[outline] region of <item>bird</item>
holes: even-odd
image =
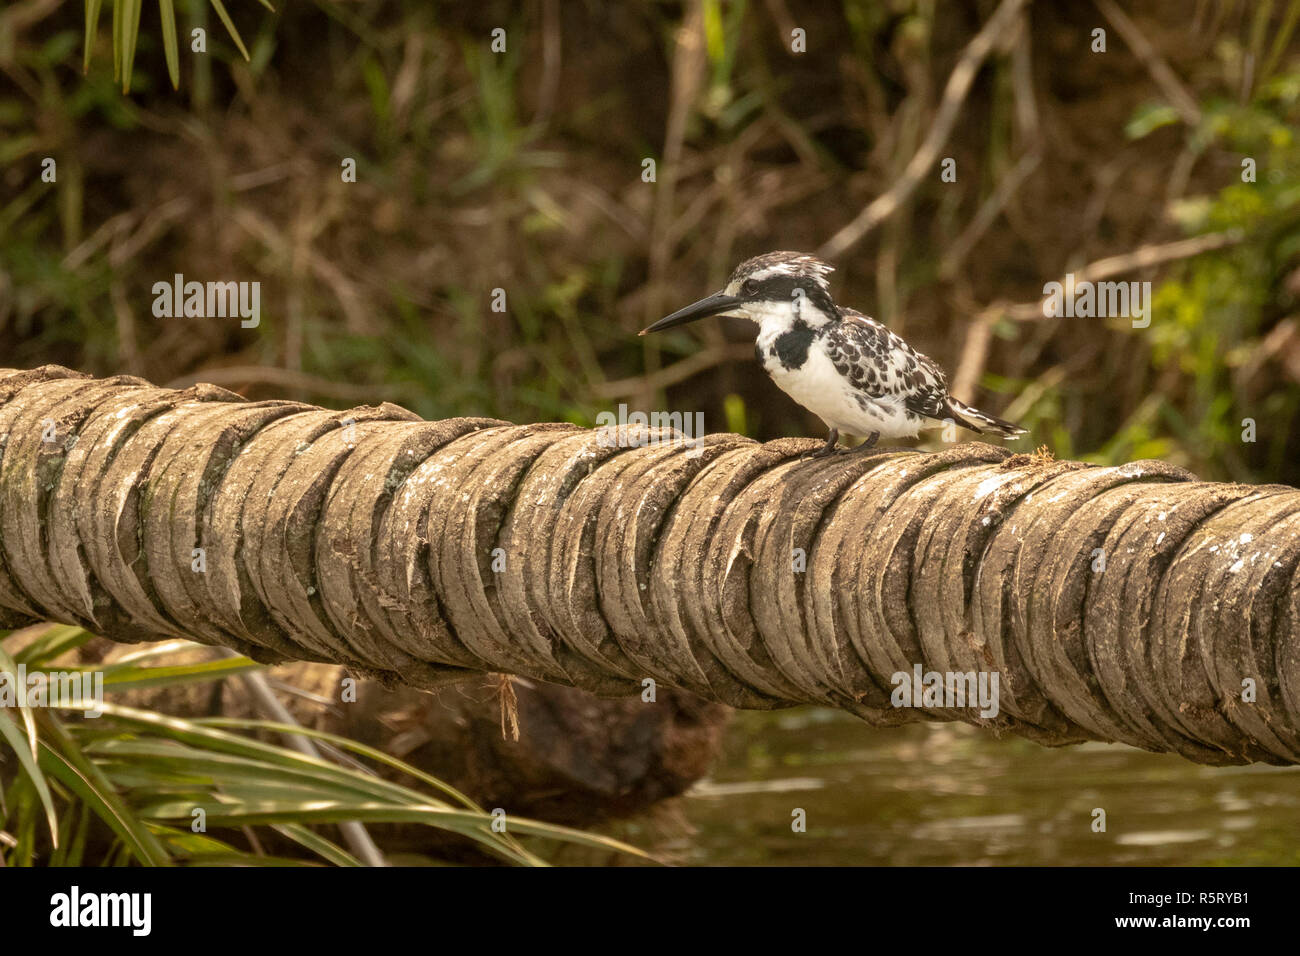
[[[835,267],[811,254],[779,250],[749,258],[735,268],[723,289],[656,321],[639,334],[650,334],[713,316],[737,316],[758,324],[755,357],[775,383],[798,403],[818,416],[830,430],[825,445],[807,457],[825,457],[839,453],[840,432],[864,438],[857,450],[869,450],[881,438],[915,437],[923,427],[941,427],[951,422],[977,432],[1011,437],[1027,433],[1022,427],[965,404],[949,394],[947,378],[941,367],[875,319],[833,301],[827,278]]]

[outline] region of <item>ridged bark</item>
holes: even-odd
[[[610,695],[640,692],[645,677],[745,709],[814,702],[846,709],[875,724],[956,718],[1058,745],[1083,740],[1120,741],[1206,763],[1298,762],[1300,748],[1300,490],[1208,483],[1161,461],[1100,468],[969,443],[935,454],[893,451],[802,461],[815,440],[787,439],[761,444],[730,434],[708,435],[695,449],[635,427],[610,436],[565,424],[515,425],[483,418],[426,422],[393,405],[333,411],[291,402],[251,402],[211,385],[174,392],[131,377],[96,379],[51,366],[23,372],[0,369],[0,626],[44,619],[78,624],[120,642],[184,637],[237,649],[259,660],[305,659],[341,663],[382,678],[428,688],[468,670],[515,673]],[[974,709],[910,709],[891,706],[894,673],[998,672],[1001,713],[986,721]],[[202,548],[207,570],[194,571],[195,548]],[[1242,700],[1247,678],[1257,697]]]

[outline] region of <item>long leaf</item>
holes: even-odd
[[[167,66],[173,89],[178,89],[180,80],[178,43],[173,0],[159,0],[160,15],[164,48]]]
[[[37,755],[37,733],[34,719],[30,706],[24,704],[19,706],[19,710],[26,728],[29,744],[29,749],[32,759],[35,760]],[[16,695],[23,692],[17,687],[20,678],[18,663],[0,646],[0,672],[8,672],[12,678]]]
[[[300,802],[256,801],[226,805],[206,813],[209,825],[237,827],[258,824],[372,822],[403,823],[421,823],[458,833],[476,841],[490,851],[506,859],[531,865],[546,865],[532,854],[521,854],[492,832],[481,814],[432,806],[398,806],[380,803],[341,804],[322,799],[313,805]],[[193,806],[186,802],[159,803],[144,811],[151,819],[164,820],[188,819]]]
[[[207,726],[201,721],[187,721],[151,712],[106,703],[101,706],[105,714],[148,727],[155,732],[190,744],[228,753],[261,759],[288,768],[309,769],[315,774],[345,786],[358,784],[358,778],[366,780],[368,787],[383,794],[386,799],[426,804],[430,798],[378,777],[360,774],[356,771],[338,766],[322,759]],[[295,728],[306,733],[306,728]]]
[[[128,93],[133,70],[133,64],[137,45],[142,7],[142,0],[116,0],[124,4],[121,39],[122,47],[121,59],[122,65],[122,93]]]
[[[116,667],[142,663],[154,659],[168,657],[179,652],[203,649],[203,645],[184,639],[168,639],[152,643],[140,645],[115,657],[111,663],[103,665],[106,672]]]
[[[118,81],[121,77],[121,53],[123,48],[122,41],[123,5],[129,0],[113,0],[113,7],[111,23],[111,34],[114,63],[114,80]]]
[[[385,800],[397,803],[428,803],[428,797],[398,788],[381,779],[361,774],[346,776],[316,773],[314,768],[296,768],[197,749],[166,746],[163,742],[144,740],[109,740],[85,749],[87,753],[111,757],[113,762],[105,765],[107,774],[116,778],[121,774],[132,775],[132,786],[153,778],[161,783],[171,779],[218,785],[225,791],[241,786],[272,787],[318,794],[333,792],[340,799]]]
[[[134,666],[104,669],[104,686],[116,689],[130,688],[135,689],[157,686],[170,686],[193,682],[223,679],[240,673],[258,669],[264,666],[247,658],[239,657],[199,662],[191,664],[153,667],[142,667]]]
[[[17,662],[33,666],[47,666],[63,653],[84,645],[94,636],[81,627],[64,625],[52,625],[39,637],[15,653],[12,658]]]
[[[483,825],[482,815],[471,812],[432,806],[404,806],[398,807],[373,804],[343,807],[321,800],[318,806],[304,807],[298,804],[282,805],[271,802],[224,807],[221,812],[208,814],[208,822],[223,825],[245,825],[253,823],[275,823],[288,821],[337,823],[355,820],[366,822],[399,822],[429,823],[469,835]],[[615,839],[524,818],[509,818],[508,826],[518,832],[573,842],[608,850],[616,850],[648,860],[653,858],[643,851]],[[187,816],[188,812],[184,805],[162,804],[152,809],[152,814],[159,818]]]
[[[43,767],[91,807],[118,836],[133,855],[147,865],[166,866],[171,862],[162,846],[143,823],[130,812],[101,770],[82,753],[71,736],[51,714],[44,714],[41,719],[47,733],[41,740],[40,762]],[[51,740],[59,746],[59,751],[50,746]]]
[[[251,59],[249,54],[234,24],[221,1],[222,0],[211,0],[212,5],[221,20],[226,27],[230,35],[246,61]]]
[[[69,866],[82,866],[90,822],[92,815],[88,807],[83,804],[76,811],[77,821],[73,837],[63,857],[64,865]]]
[[[103,0],[86,0],[85,13],[84,53],[83,64],[83,73],[88,73],[89,69],[94,38],[98,30],[99,17]]]
[[[0,708],[0,733],[14,750],[19,762],[27,774],[34,789],[44,808],[54,847],[59,847],[58,820],[51,793],[39,766],[38,753],[38,732],[34,716],[30,707],[22,704],[18,709],[24,724],[26,734],[21,733],[6,711]],[[10,673],[16,691],[19,678],[18,665],[4,649],[0,646],[0,672]]]
[[[11,746],[45,810],[45,814],[55,849],[59,846],[58,832],[59,828],[58,819],[49,787],[44,775],[40,768],[38,758],[29,751],[29,746],[35,746],[37,738],[34,729],[29,731],[30,737],[22,734],[12,719],[4,709],[0,709],[0,734]]]
[[[180,727],[184,722],[143,711],[105,704],[105,712],[128,719],[138,719],[160,732],[168,733],[176,738],[202,742],[206,746],[219,746],[228,750],[232,747],[241,752],[256,753],[285,765],[307,765],[339,775],[351,772],[323,761],[237,735],[225,734],[215,728],[227,726],[281,733],[294,733],[328,742],[399,770],[450,796],[475,813],[484,814],[484,810],[467,796],[444,782],[385,753],[348,739],[314,729],[266,721],[231,718],[198,719],[188,724],[193,729],[188,738]],[[388,791],[380,797],[411,804],[427,803],[429,798],[396,784],[381,780],[371,785],[377,790]],[[532,857],[510,834],[497,834],[519,858]],[[205,742],[193,735],[207,732],[222,735]]]
[[[358,867],[363,866],[361,861],[331,841],[304,826],[297,824],[283,824],[272,827],[278,832],[307,849],[316,853],[328,861],[338,866]]]
[[[241,727],[245,729],[297,734],[329,743],[403,772],[441,791],[470,810],[483,811],[481,807],[471,798],[449,784],[389,754],[353,740],[313,728],[301,727],[263,720],[239,718],[200,718],[195,722],[210,727]]]

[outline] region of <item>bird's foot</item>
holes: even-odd
[[[822,447],[815,451],[801,456],[801,460],[805,460],[821,458],[832,456],[838,452],[838,442],[839,434],[837,429],[832,428],[829,432],[826,442]]]
[[[873,432],[870,436],[865,439],[862,443],[853,450],[856,453],[865,452],[875,447],[880,436],[879,432]]]
[[[832,457],[845,452],[845,449],[832,445],[825,445],[820,448],[812,452],[802,455],[800,460],[811,460]]]

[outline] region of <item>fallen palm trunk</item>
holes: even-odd
[[[518,426],[481,418],[426,422],[390,404],[336,412],[290,402],[249,402],[211,385],[168,391],[134,378],[94,379],[48,367],[0,374],[0,610],[10,626],[39,618],[79,624],[122,642],[177,636],[232,647],[258,660],[330,660],[385,679],[427,687],[469,670],[509,672],[610,694],[641,693],[648,679],[746,709],[815,702],[846,709],[877,725],[921,719],[960,719],[1057,745],[1088,739],[1118,741],[1207,763],[1300,761],[1300,490],[1206,483],[1171,465],[1147,461],[1110,469],[1023,455],[972,442],[937,454],[889,452],[801,462],[817,441],[789,439],[763,444],[720,433],[689,447],[654,429],[600,433],[563,424]],[[911,675],[920,673],[998,675],[997,716],[980,717],[980,707],[895,707],[896,675]]]

